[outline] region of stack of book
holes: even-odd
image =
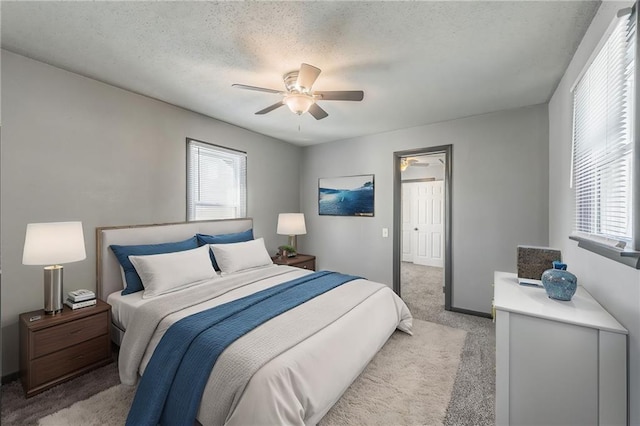
[[[68,293],[68,296],[65,302],[65,304],[74,310],[77,309],[96,305],[96,300],[95,293],[89,290],[76,290]]]

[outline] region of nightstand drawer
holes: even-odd
[[[32,359],[75,345],[101,335],[108,334],[109,331],[108,312],[102,312],[97,314],[71,322],[51,327],[34,332],[32,336],[33,340],[32,345]]]
[[[308,270],[315,271],[316,267],[316,257],[311,255],[299,254],[294,257],[287,257],[285,258],[277,256],[271,257],[274,264],[290,266]]]
[[[309,260],[304,262],[302,262],[291,266],[294,266],[299,268],[311,270],[315,270],[315,260]]]
[[[55,379],[75,372],[83,368],[104,360],[110,358],[110,338],[108,334],[101,336],[35,360],[32,364],[31,379],[30,387],[33,388]]]
[[[52,387],[86,372],[112,362],[110,334],[111,306],[98,299],[95,306],[73,310],[65,306],[62,312],[54,315],[47,315],[41,310],[22,313],[19,318],[20,352],[20,374],[26,397],[31,397]]]

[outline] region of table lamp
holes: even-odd
[[[44,310],[46,314],[54,314],[63,310],[63,267],[59,264],[79,261],[86,258],[82,222],[56,222],[54,223],[33,223],[27,225],[22,264],[27,265],[52,265],[44,267]]]
[[[288,244],[294,248],[297,252],[297,241],[296,236],[299,235],[306,234],[306,230],[304,214],[300,213],[280,213],[278,217],[277,234],[282,235],[289,235],[289,240]]]

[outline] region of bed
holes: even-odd
[[[362,279],[349,278],[346,282],[278,315],[235,340],[220,354],[211,370],[201,373],[207,381],[198,404],[196,418],[202,425],[227,424],[316,424],[337,401],[397,328],[411,335],[412,317],[405,304],[388,286]],[[123,227],[97,228],[97,292],[99,297],[112,305],[112,339],[120,346],[119,359],[120,378],[123,383],[133,385],[153,364],[154,353],[172,325],[203,311],[294,283],[314,280],[318,274],[287,266],[269,265],[235,271],[172,293],[145,300],[138,292],[122,297],[123,273],[110,245],[155,244],[182,240],[197,234],[217,235],[239,233],[252,229],[252,219],[231,220]]]

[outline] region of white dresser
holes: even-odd
[[[496,425],[626,425],[628,417],[627,403],[627,330],[616,320],[580,285],[571,301],[565,302],[548,298],[543,288],[518,285],[515,273],[494,272],[494,300],[496,327]]]

